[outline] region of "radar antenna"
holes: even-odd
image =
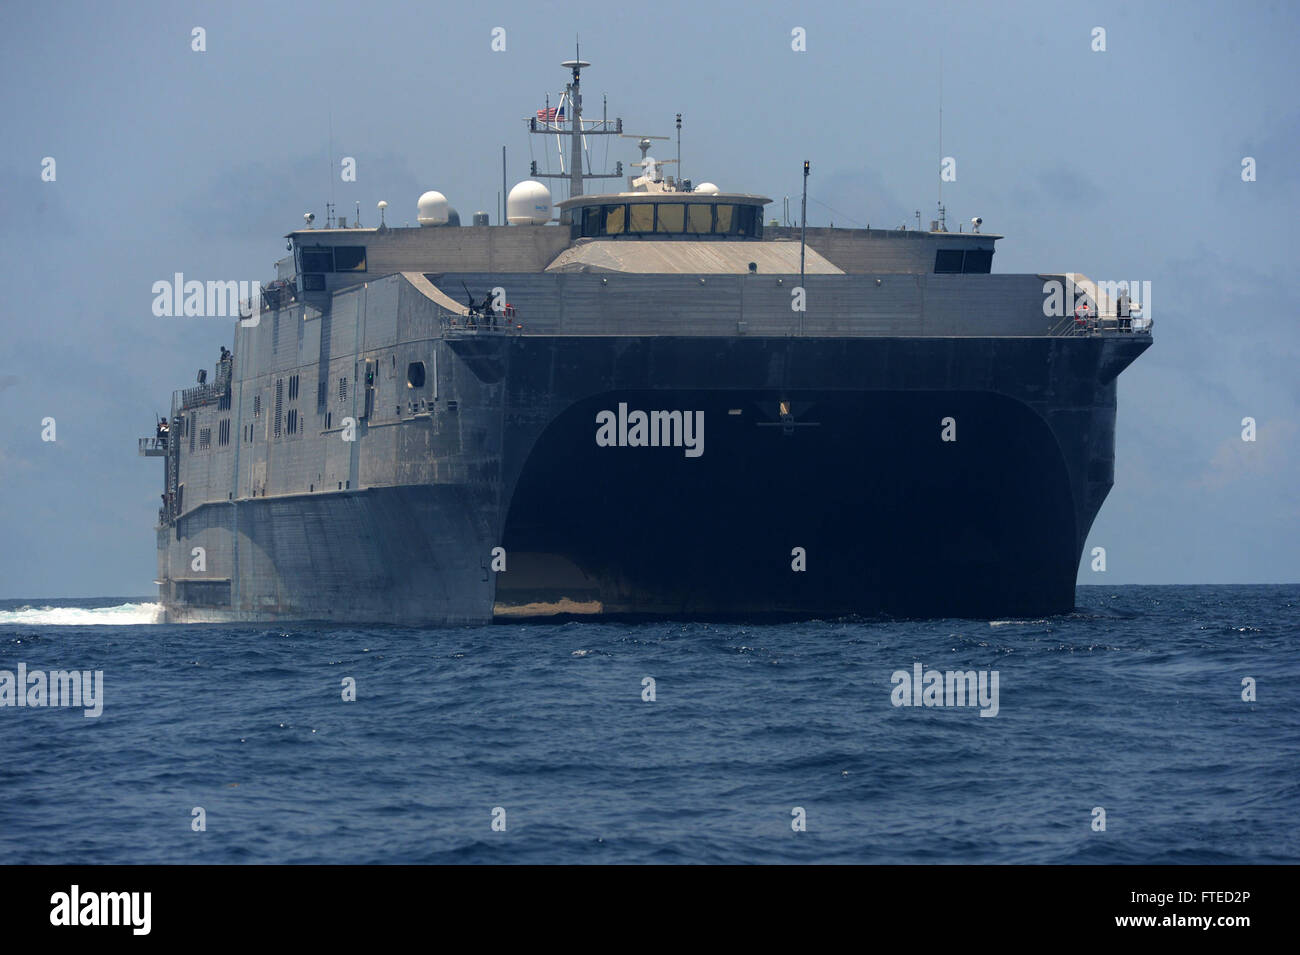
[[[641,186],[650,191],[656,191],[648,184],[653,183],[661,183],[663,178],[660,167],[670,164],[676,164],[680,160],[660,160],[648,154],[653,140],[669,141],[670,137],[623,133],[623,137],[638,140],[637,145],[641,152],[641,160],[629,164],[643,169],[643,176],[632,182],[633,187]]]

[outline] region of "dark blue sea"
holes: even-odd
[[[1300,862],[1300,586],[1080,587],[1076,613],[1041,620],[839,621],[773,625],[563,623],[432,629],[152,624],[157,608],[149,599],[0,601],[0,671],[102,670],[102,716],[87,718],[82,707],[0,706],[0,861],[7,863],[1255,863]],[[979,706],[895,706],[895,674],[919,662],[925,670],[998,672],[997,715],[984,718]],[[356,701],[343,701],[344,679],[355,679]],[[1254,681],[1255,702],[1242,700],[1246,679]]]

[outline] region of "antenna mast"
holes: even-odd
[[[801,218],[800,273],[800,288],[804,295],[804,308],[800,313],[800,336],[804,330],[804,319],[806,312],[805,257],[806,245],[806,217],[807,195],[807,183],[810,171],[810,163],[806,159],[803,164],[803,192]]]
[[[529,132],[537,134],[557,134],[565,132],[561,125],[569,123],[570,147],[569,170],[558,174],[539,174],[536,161],[532,161],[531,172],[533,178],[569,179],[570,198],[584,194],[583,179],[622,178],[622,163],[616,163],[616,171],[612,173],[584,173],[582,167],[583,142],[586,135],[617,135],[622,133],[621,118],[611,122],[607,119],[583,121],[580,88],[581,70],[591,64],[578,58],[579,49],[575,43],[575,59],[564,61],[561,65],[571,71],[571,82],[565,87],[570,115],[561,120],[557,112],[553,115],[548,107],[543,112],[543,118],[529,118]]]
[[[941,45],[939,56],[939,95],[938,128],[939,147],[941,167],[938,195],[938,211],[940,227],[940,231],[946,231],[945,221],[946,217],[942,199],[942,191],[944,170],[943,166],[945,158],[943,154],[942,137],[943,126],[942,122],[943,116],[943,49]],[[920,221],[918,216],[918,230],[920,227]]]
[[[682,117],[682,113],[676,113],[677,150],[677,160],[676,164],[678,168],[677,172],[679,181],[682,179],[681,162],[680,164],[681,154],[681,139]]]

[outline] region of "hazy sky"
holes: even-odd
[[[151,284],[172,277],[269,280],[287,233],[333,196],[339,211],[376,225],[375,202],[387,199],[389,224],[414,223],[417,195],[435,187],[464,215],[497,208],[501,145],[508,146],[512,185],[546,144],[525,134],[522,120],[563,87],[576,31],[592,68],[583,76],[587,113],[599,113],[602,93],[630,132],[671,135],[675,112],[683,113],[683,174],[731,189],[780,197],[798,194],[801,160],[811,159],[809,224],[896,226],[935,213],[940,156],[957,159],[957,181],[943,186],[951,224],[983,216],[986,230],[1006,235],[993,262],[995,272],[1081,271],[1096,279],[1151,281],[1156,344],[1120,378],[1116,482],[1088,541],[1107,548],[1108,572],[1080,571],[1082,583],[1300,582],[1300,333],[1300,310],[1285,298],[1293,278],[1300,142],[1296,47],[1300,13],[1297,3],[647,3],[317,3],[127,3],[6,4],[0,34],[0,256],[3,299],[0,315],[0,597],[151,594],[162,461],[136,457],[136,439],[233,337],[230,320],[153,317]],[[608,161],[637,159],[633,143],[614,140]],[[357,182],[341,182],[339,159],[356,158]],[[1257,419],[1258,441],[1240,440],[1244,416]],[[1242,182],[1242,157],[1256,159],[1257,182]],[[40,440],[44,417],[56,418],[57,441]],[[191,50],[193,28],[206,30],[206,53]],[[806,53],[790,49],[793,29],[806,30]],[[505,28],[506,52],[491,50],[493,28]],[[1093,28],[1105,28],[1106,52],[1093,51]],[[43,158],[55,159],[55,181],[42,181]],[[937,142],[942,61],[943,145]]]

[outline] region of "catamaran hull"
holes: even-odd
[[[751,339],[486,336],[436,344],[473,376],[436,414],[461,416],[458,429],[438,428],[464,457],[470,433],[474,452],[449,482],[362,487],[204,504],[159,531],[161,596],[169,620],[326,621],[423,625],[471,624],[549,614],[750,619],[884,614],[914,617],[1009,617],[1070,612],[1085,537],[1113,479],[1116,375],[1146,347],[1147,340],[1112,338]],[[194,548],[203,548],[203,571],[194,570]],[[636,411],[657,425],[638,431]]]

